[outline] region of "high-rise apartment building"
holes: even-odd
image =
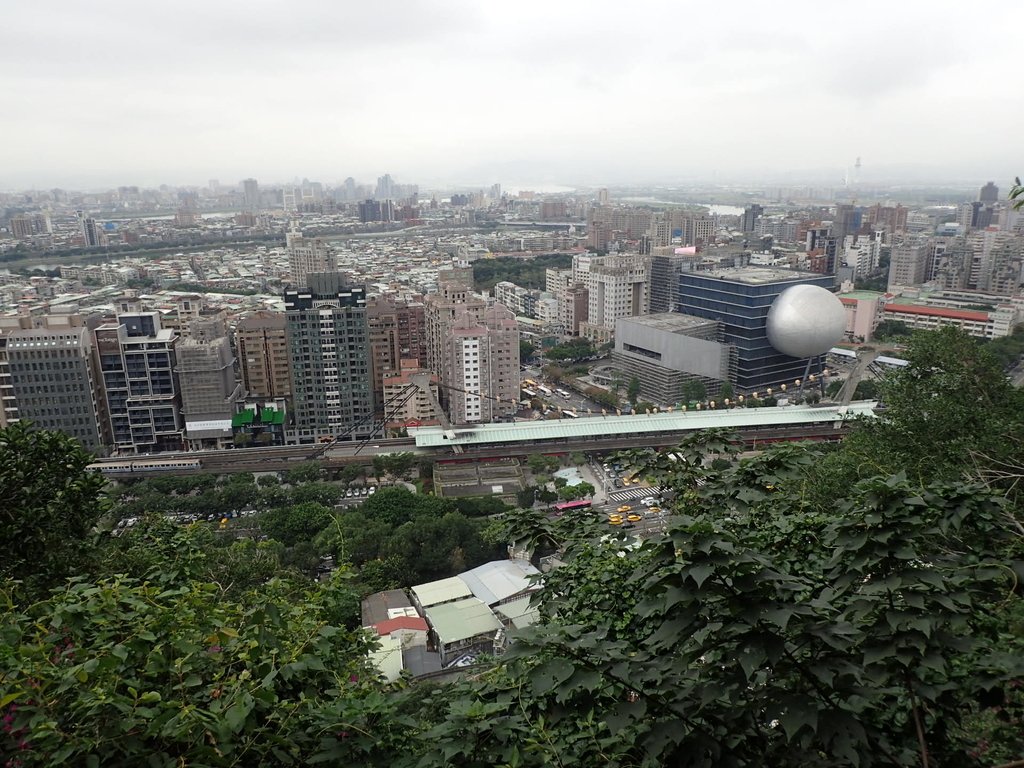
[[[792,285],[807,284],[832,288],[832,276],[783,269],[747,267],[723,269],[705,272],[685,272],[680,277],[680,311],[685,314],[721,322],[722,343],[730,345],[735,349],[734,385],[738,393],[764,392],[765,388],[791,383],[804,375],[806,361],[788,356],[774,349],[767,339],[766,322],[769,309],[777,296]]]
[[[649,257],[635,255],[615,255],[591,259],[586,270],[586,279],[579,281],[587,287],[589,294],[588,327],[597,326],[613,332],[617,318],[648,314],[648,291]],[[574,259],[574,273],[576,264]]]
[[[84,247],[95,247],[101,244],[96,220],[80,210],[76,212],[79,222],[80,231],[83,241]]]
[[[261,202],[258,181],[253,178],[248,178],[242,181],[243,193],[243,205],[248,210],[255,211],[261,207]]]
[[[296,227],[294,220],[290,229],[286,236],[286,245],[288,252],[290,273],[292,286],[299,289],[307,287],[307,276],[312,273],[327,273],[336,271],[336,261],[334,251],[326,240],[316,237],[307,239]]]
[[[248,399],[258,401],[272,401],[291,397],[291,379],[285,314],[277,312],[258,311],[243,318],[237,325],[235,331],[235,342],[243,388]]]
[[[425,303],[428,367],[439,376],[442,400],[453,423],[473,423],[490,421],[514,413],[513,399],[518,397],[519,373],[519,334],[514,315],[500,304],[488,304],[487,300],[471,291],[472,269],[440,270],[438,281],[438,293],[426,296]]]
[[[979,191],[979,201],[983,203],[993,204],[999,201],[999,188],[991,181],[985,184]]]
[[[176,350],[178,380],[181,393],[182,413],[185,424],[185,437],[190,448],[216,448],[229,443],[232,438],[231,422],[236,410],[236,405],[243,400],[243,389],[234,376],[235,360],[228,338],[221,336],[209,338],[188,338],[180,340]]]
[[[441,381],[447,385],[448,416],[453,424],[486,423],[510,417],[516,411],[519,394],[519,330],[514,315],[502,305],[496,303],[488,306],[480,314],[467,307],[457,311],[448,334],[444,341],[440,375]]]
[[[395,302],[382,297],[371,297],[367,302],[366,308],[372,381],[373,381],[374,400],[378,408],[383,408],[384,403],[383,392],[383,380],[386,374],[392,373],[398,370],[402,358],[399,334],[398,308]]]
[[[138,454],[181,449],[183,425],[180,410],[180,395],[175,371],[177,337],[172,331],[161,326],[159,312],[146,312],[133,314],[118,314],[116,322],[102,325],[94,330],[112,439],[115,450],[123,454]]]
[[[932,249],[931,244],[927,238],[915,236],[893,246],[891,252],[887,286],[890,292],[897,291],[901,288],[916,286],[923,284],[927,278],[928,265]]]
[[[308,288],[285,292],[286,322],[292,377],[293,427],[288,433],[289,443],[309,443],[332,439],[359,439],[372,434],[374,407],[367,320],[365,287],[347,285],[342,275],[335,272],[308,274]]]
[[[742,232],[751,233],[755,231],[756,226],[758,219],[764,214],[764,209],[762,205],[752,204],[744,209],[740,224]]]
[[[412,301],[398,306],[398,334],[401,359],[416,359],[421,368],[426,368],[428,359],[427,350],[427,333],[425,315],[425,308],[422,303]]]
[[[649,294],[649,312],[653,314],[675,311],[678,300],[679,275],[686,269],[688,262],[693,256],[672,253],[650,256]]]
[[[18,418],[28,420],[39,428],[62,432],[77,439],[88,451],[103,452],[106,442],[102,424],[101,388],[96,367],[91,331],[88,327],[42,328],[12,330],[6,337],[6,361],[11,393],[17,405]]]

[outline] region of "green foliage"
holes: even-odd
[[[101,492],[105,482],[100,475],[84,471],[93,458],[74,439],[60,433],[36,430],[23,420],[0,431],[0,550],[0,579],[19,578],[33,591],[58,583],[90,557],[89,535],[104,509]]]
[[[566,501],[578,500],[593,497],[596,488],[591,484],[586,482],[582,482],[572,486],[567,485],[559,488],[557,493],[559,498]]]
[[[1009,370],[1019,365],[1024,357],[1024,326],[1017,326],[1010,335],[992,340],[985,345],[986,350],[1003,366],[1004,370]]]
[[[537,256],[531,259],[521,259],[510,257],[501,257],[493,259],[478,259],[472,263],[474,282],[476,289],[482,291],[490,291],[496,283],[504,281],[512,282],[525,288],[543,289],[546,285],[546,269],[551,268],[563,269],[571,266],[572,256],[568,254],[549,254]]]
[[[485,517],[505,514],[512,508],[496,496],[461,497],[454,500],[454,506],[459,512],[468,517]]]
[[[634,376],[630,380],[627,387],[627,398],[632,405],[636,406],[641,390],[641,385],[638,377]]]
[[[894,339],[905,340],[913,335],[913,331],[905,322],[894,320],[884,320],[879,322],[872,334],[873,338],[880,340],[890,340]]]
[[[1007,381],[1000,366],[985,349],[962,331],[947,326],[941,330],[916,334],[903,355],[909,365],[889,373],[880,383],[879,392],[888,408],[877,419],[866,421],[845,441],[843,455],[859,465],[858,475],[891,474],[904,470],[915,481],[958,477],[973,464],[1004,460],[1013,449],[1012,436],[1018,434],[1024,420],[1024,398]]]
[[[582,337],[575,337],[570,340],[545,350],[544,354],[549,360],[560,361],[578,361],[595,356],[597,352],[590,340]]]
[[[703,382],[698,379],[689,379],[683,382],[682,392],[680,392],[684,403],[697,402],[704,402],[708,397],[708,389]]]
[[[308,482],[319,481],[323,476],[323,466],[321,462],[317,461],[307,461],[305,462],[300,462],[293,466],[285,473],[284,480],[287,484],[295,485]]]
[[[387,573],[397,576],[401,586],[406,587],[429,580],[446,577],[504,555],[502,545],[483,539],[489,523],[487,519],[472,519],[456,509],[458,504],[447,499],[411,493],[405,488],[382,488],[357,508],[343,511],[316,537],[317,552],[334,554],[340,562],[351,563],[360,573],[367,564],[378,560],[390,563]],[[497,499],[468,499],[458,501],[475,514],[498,514],[508,508]]]
[[[536,347],[531,343],[522,339],[520,342],[520,361],[524,363],[532,359],[536,351]]]
[[[304,765],[312,755],[329,750],[346,764],[363,764],[395,740],[394,721],[374,717],[382,704],[366,663],[367,640],[360,630],[349,630],[339,623],[338,607],[350,601],[340,578],[307,591],[297,600],[290,585],[274,580],[242,602],[224,601],[216,588],[196,582],[167,584],[115,577],[94,582],[77,579],[48,599],[23,610],[7,610],[0,618],[0,631],[6,651],[0,655],[0,699],[9,719],[0,735],[0,752],[25,766],[82,765]],[[0,600],[9,605],[10,593],[0,589]]]
[[[807,505],[808,470],[819,460],[809,448],[789,446],[736,462],[728,441],[712,434],[686,441],[678,450],[688,461],[676,462],[643,451],[632,458],[649,462],[645,471],[676,490],[675,512],[666,533],[634,549],[620,533],[597,540],[592,522],[524,520],[516,539],[550,538],[561,541],[567,565],[548,574],[541,598],[542,624],[521,636],[502,671],[506,682],[473,686],[439,715],[436,750],[457,748],[469,730],[457,707],[467,697],[485,707],[490,722],[504,725],[474,741],[468,760],[503,760],[530,723],[544,722],[544,738],[519,758],[522,765],[543,765],[559,754],[589,764],[598,753],[606,764],[710,766],[920,764],[919,728],[934,765],[969,765],[979,735],[952,727],[998,679],[1004,684],[1021,675],[1020,642],[994,630],[991,613],[1004,611],[1024,562],[1006,554],[1020,543],[1009,527],[1006,504],[977,485],[935,482],[923,490],[899,475],[862,481],[838,502],[839,515]],[[706,457],[721,457],[712,471]]]
[[[312,501],[268,510],[259,517],[260,527],[266,535],[291,548],[300,542],[310,540],[331,522],[331,510],[325,506]]]

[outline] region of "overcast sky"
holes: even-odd
[[[251,174],[265,183],[303,177],[333,183],[350,175],[365,182],[389,171],[399,182],[526,185],[817,177],[837,184],[860,155],[863,179],[995,179],[1002,186],[1024,170],[1024,91],[1021,80],[1024,1],[998,0],[977,5],[929,0],[870,2],[609,2],[523,1],[411,2],[178,0],[174,3],[64,0],[46,3],[16,0],[4,4],[0,49],[0,187],[223,182],[230,185]]]

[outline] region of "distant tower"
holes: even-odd
[[[861,168],[861,159],[858,155],[854,167],[854,177],[853,182],[855,185],[859,183],[860,172]]]
[[[247,210],[257,210],[260,206],[260,194],[257,180],[253,178],[249,178],[242,181],[243,187],[244,205]]]
[[[996,203],[999,198],[999,189],[994,183],[990,181],[981,188],[979,194],[979,201],[983,203]]]
[[[81,232],[85,247],[94,247],[99,245],[99,238],[96,225],[96,219],[85,215],[83,211],[79,210],[76,213],[79,220]]]

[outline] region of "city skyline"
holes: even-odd
[[[1006,179],[1024,169],[1024,154],[1011,129],[1024,121],[1024,104],[1005,88],[1015,66],[1013,33],[1024,19],[1024,7],[999,1],[976,24],[953,25],[960,11],[951,3],[864,4],[855,15],[797,2],[784,15],[762,5],[736,3],[728,17],[707,8],[634,4],[627,12],[609,4],[518,5],[516,15],[488,5],[411,6],[396,14],[316,3],[293,15],[272,15],[271,6],[247,6],[248,15],[229,7],[178,4],[174,15],[116,1],[98,9],[75,4],[13,9],[8,19],[17,31],[0,53],[0,84],[12,104],[0,153],[0,189],[64,186],[195,184],[212,177],[232,185],[249,176],[264,179],[374,177],[384,172],[421,184],[596,185],[628,182],[820,180],[837,186],[852,175],[862,182]]]

